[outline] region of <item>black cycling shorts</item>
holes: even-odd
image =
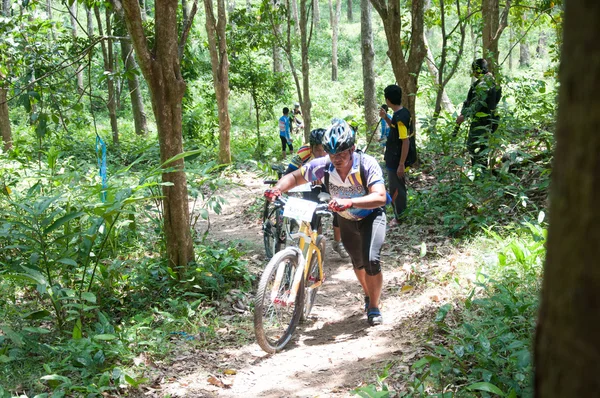
[[[386,230],[386,217],[385,212],[381,209],[375,209],[370,215],[361,220],[357,221],[349,220],[339,215],[338,220],[340,228],[342,242],[346,250],[349,254],[355,269],[365,269],[367,275],[373,276],[381,273],[381,264],[380,262],[382,246],[385,240]]]

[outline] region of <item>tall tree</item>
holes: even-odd
[[[378,105],[376,95],[376,88],[374,66],[375,53],[374,48],[373,38],[372,15],[371,4],[369,0],[361,0],[361,48],[362,62],[363,82],[364,98],[365,102],[364,107],[365,117],[369,132],[378,122]]]
[[[287,1],[288,5],[288,9],[291,4],[291,10],[292,16],[294,23],[294,28],[297,35],[300,31],[300,22],[298,8],[298,0],[289,0]]]
[[[8,150],[12,148],[12,134],[9,115],[8,96],[7,77],[0,66],[0,135],[2,139],[4,151]],[[10,0],[2,0],[2,15],[6,17],[10,16]],[[0,60],[5,57],[1,54],[0,55]],[[1,63],[5,65],[5,61]]]
[[[301,49],[302,91],[301,103],[303,115],[305,142],[309,141],[311,122],[311,111],[312,105],[310,97],[310,82],[309,77],[310,73],[309,54],[309,49],[312,37],[314,23],[311,23],[310,12],[311,7],[310,0],[300,0],[300,22],[301,42],[300,40]],[[318,7],[318,0],[314,0],[315,3]]]
[[[424,41],[424,0],[413,0],[411,6],[411,39],[408,51],[408,59],[404,55],[401,37],[401,29],[402,25],[400,3],[396,0],[370,0],[382,20],[387,40],[388,48],[387,55],[390,60],[395,78],[403,91],[403,104],[411,113],[412,117],[416,119],[415,110],[415,99],[418,88],[418,79],[426,52]]]
[[[70,20],[71,26],[71,31],[73,39],[76,41],[78,36],[78,28],[77,13],[78,9],[77,2],[73,2],[73,4],[68,7],[69,11]],[[76,75],[77,87],[80,94],[84,92],[83,73],[84,65],[83,63],[77,66]]]
[[[121,37],[120,42],[121,49],[120,54],[124,67],[124,74],[127,81],[128,88],[132,109],[136,134],[140,135],[144,135],[148,132],[147,123],[147,119],[144,107],[142,94],[138,77],[138,66],[135,60],[131,39],[128,34],[125,26],[124,13],[122,7],[115,7],[115,33]]]
[[[281,49],[274,40],[272,47],[273,57],[273,72],[276,73],[281,73],[284,71],[283,66],[283,62],[282,58]],[[280,35],[281,33],[281,26],[277,26],[276,28],[279,32]]]
[[[318,26],[320,22],[320,13],[319,0],[312,0],[313,16],[313,24],[316,26]]]
[[[218,109],[220,133],[219,146],[219,163],[224,164],[231,164],[230,141],[230,133],[231,123],[228,111],[229,83],[229,65],[227,49],[226,32],[227,21],[225,4],[225,0],[217,0],[217,18],[215,18],[212,0],[204,0],[206,16],[206,29],[208,38],[212,69],[213,79],[213,83],[216,95]]]
[[[353,4],[352,0],[347,0],[347,18],[349,22],[353,22]]]
[[[437,81],[436,100],[434,110],[434,117],[437,118],[442,110],[442,104],[449,99],[444,99],[445,88],[456,71],[461,60],[464,48],[464,44],[466,33],[465,27],[466,23],[461,14],[461,9],[460,0],[456,0],[456,11],[458,21],[456,25],[451,31],[447,33],[446,24],[446,19],[445,0],[439,0],[440,22],[442,38],[442,47],[439,65],[437,68]],[[454,33],[458,28],[460,37],[457,51],[453,63],[448,62],[449,54],[449,41]],[[445,110],[454,106],[448,106],[448,102],[446,102]],[[470,0],[467,0],[467,9],[470,8]],[[430,50],[428,47],[428,54]]]
[[[6,77],[0,69],[0,134],[2,139],[3,145],[4,150],[6,151],[12,148],[12,134],[9,115],[8,96],[8,89],[6,85]]]
[[[543,58],[546,56],[547,52],[547,35],[546,31],[542,29],[539,34],[538,42],[536,48],[536,53],[539,58]]]
[[[535,397],[596,397],[600,396],[600,299],[600,270],[598,266],[600,233],[600,164],[598,156],[600,149],[600,134],[597,127],[600,123],[600,99],[597,94],[600,89],[600,2],[589,0],[565,0],[563,47],[561,56],[559,100],[556,135],[556,148],[552,176],[552,187],[550,195],[550,220],[540,308],[535,341]]]
[[[143,74],[148,84],[157,125],[161,160],[163,164],[183,152],[182,125],[182,100],[187,86],[181,74],[179,51],[179,30],[176,11],[178,4],[177,0],[155,0],[154,41],[151,49],[145,34],[138,0],[123,0],[126,24]],[[194,259],[193,244],[191,235],[186,173],[184,171],[184,160],[180,158],[166,165],[167,169],[162,175],[163,185],[163,216],[167,255],[170,266],[176,266],[182,272],[189,262]],[[119,0],[114,2],[119,5]]]
[[[332,54],[332,81],[338,81],[338,41],[339,27],[339,23],[341,12],[341,0],[336,0],[335,7],[332,17]]]
[[[436,105],[437,103],[437,94],[440,89],[442,94],[441,101],[441,107],[445,112],[452,113],[454,112],[454,106],[448,96],[445,88],[439,85],[439,72],[437,64],[435,62],[435,58],[432,52],[428,42],[427,36],[425,34],[425,43],[427,50],[427,55],[425,59],[429,73],[433,78],[436,83],[437,88],[436,91]]]
[[[482,0],[482,6],[483,28],[482,34],[483,42],[483,57],[487,59],[490,67],[490,71],[495,74],[498,68],[499,50],[498,46],[501,35],[504,30],[508,25],[508,17],[512,0],[506,0],[505,6],[501,15],[499,9],[499,0]]]
[[[107,84],[108,97],[107,104],[112,133],[113,143],[118,145],[119,141],[119,132],[116,112],[117,106],[114,73],[114,62],[113,39],[101,40],[101,46],[103,57],[104,71]],[[99,6],[95,4],[94,11],[100,36],[104,36],[104,34]],[[106,35],[107,37],[112,35],[111,13],[107,7],[105,12],[106,30]]]
[[[522,67],[528,67],[530,64],[530,55],[529,46],[525,36],[526,34],[523,30],[521,33],[522,39],[519,44],[520,48],[519,55],[519,66]]]

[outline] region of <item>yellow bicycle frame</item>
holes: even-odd
[[[302,254],[300,261],[303,260],[304,264],[297,264],[299,265],[294,275],[292,286],[289,295],[285,301],[285,305],[290,305],[295,302],[297,294],[302,278],[306,279],[308,275],[309,269],[312,259],[313,253],[316,253],[318,262],[319,272],[319,280],[304,288],[318,288],[323,282],[323,269],[322,254],[320,249],[316,244],[318,235],[318,231],[312,230],[309,222],[302,221],[299,231],[300,232],[290,235],[295,238],[299,238],[298,247]],[[272,302],[276,298],[283,276],[284,268],[280,267],[277,272],[273,287],[271,291],[271,298]]]

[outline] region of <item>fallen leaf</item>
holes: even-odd
[[[404,285],[401,289],[401,293],[405,293],[410,291],[414,289],[414,287],[410,285]]]
[[[440,300],[439,296],[435,295],[433,295],[432,297],[431,295],[431,300],[434,302],[439,302]]]
[[[237,371],[232,369],[225,369],[223,372],[223,374],[228,375],[236,375],[237,373]]]
[[[221,388],[225,388],[225,384],[214,376],[210,376],[207,381],[211,384]]]

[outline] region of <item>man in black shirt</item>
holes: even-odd
[[[488,70],[488,62],[484,59],[476,59],[472,65],[472,75],[477,79],[470,87],[467,98],[462,107],[461,114],[456,120],[458,126],[468,117],[471,121],[467,143],[467,148],[471,156],[471,161],[473,166],[479,165],[485,168],[488,163],[488,153],[487,153],[489,134],[493,132],[497,129],[498,123],[495,110],[501,95],[501,91],[495,82],[494,77]]]
[[[395,217],[389,224],[390,227],[398,224],[401,215],[407,207],[407,198],[405,174],[406,167],[412,165],[416,160],[416,152],[415,139],[412,121],[412,117],[409,111],[401,105],[402,95],[402,89],[397,85],[390,85],[385,88],[384,93],[386,104],[393,110],[393,114],[391,118],[383,108],[380,108],[379,116],[389,125],[390,129],[389,134],[387,138],[384,158],[388,174],[388,178],[389,190],[392,197]]]

